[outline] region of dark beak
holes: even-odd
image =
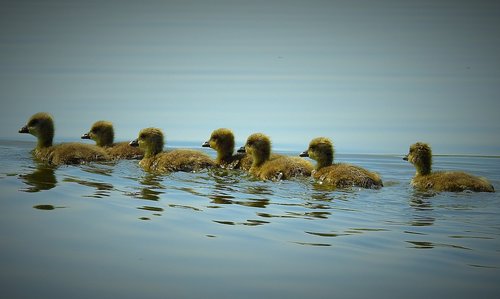
[[[21,133],[29,133],[29,130],[27,124],[25,127],[24,125],[21,129],[20,128],[18,132]]]
[[[408,161],[408,155],[407,155],[403,157],[403,160]]]
[[[210,147],[210,145],[208,141],[207,141],[203,143],[202,146],[203,147]]]
[[[82,135],[81,138],[82,139],[91,139],[89,133],[86,133]]]
[[[132,140],[129,144],[130,146],[137,147],[139,146],[138,139],[134,139],[136,140]]]
[[[244,146],[240,147],[237,151],[239,153],[245,153],[246,151]]]
[[[304,151],[298,155],[301,157],[309,157],[307,149],[306,151]]]

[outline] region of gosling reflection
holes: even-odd
[[[235,204],[243,206],[259,208],[266,208],[269,204],[268,195],[272,195],[274,193],[266,186],[254,186],[240,185],[241,176],[237,171],[222,169],[215,169],[210,172],[211,176],[215,183],[214,183],[212,191],[208,196],[213,204],[220,205]],[[256,197],[253,196],[242,198],[241,197],[237,198],[233,195],[241,193],[245,195],[260,195]],[[243,184],[247,181],[243,181],[241,183]]]
[[[99,182],[91,181],[84,180],[72,177],[68,177],[63,179],[64,182],[69,182],[76,183],[83,186],[90,187],[95,189],[94,193],[90,195],[84,195],[84,197],[100,198],[109,197],[111,193],[114,189],[114,187],[112,184]]]
[[[36,169],[32,172],[27,174],[23,174],[19,176],[28,187],[26,189],[22,189],[19,191],[30,192],[37,192],[45,190],[49,190],[55,187],[57,183],[57,180],[55,174],[55,167],[45,163],[36,163]]]
[[[158,201],[161,195],[165,191],[159,191],[166,188],[161,184],[162,176],[151,173],[146,173],[146,175],[139,181],[142,186],[139,193],[135,193],[132,197],[153,201]]]
[[[432,205],[432,201],[428,200],[434,196],[434,193],[418,192],[418,191],[413,193],[413,195],[410,199],[409,205],[413,208],[414,211],[413,218],[410,223],[411,226],[430,226],[434,224],[435,218],[429,215],[434,209]]]

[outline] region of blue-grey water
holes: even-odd
[[[499,298],[500,291],[500,193],[446,193],[434,194],[416,192],[408,185],[415,169],[398,155],[338,155],[337,160],[360,165],[381,174],[386,186],[379,190],[333,190],[314,184],[310,178],[279,182],[256,181],[239,171],[210,170],[198,173],[175,173],[159,176],[144,172],[135,161],[120,161],[116,163],[53,167],[35,162],[30,153],[35,143],[3,140],[0,144],[0,239],[0,285],[2,298],[385,298]],[[460,169],[486,177],[500,190],[500,158],[436,156],[434,169]],[[199,148],[213,156],[214,151]]]

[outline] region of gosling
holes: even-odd
[[[144,156],[139,163],[146,171],[162,173],[180,171],[189,172],[193,172],[214,166],[215,164],[213,160],[206,154],[198,151],[186,149],[178,149],[167,152],[163,152],[164,140],[164,136],[161,130],[156,128],[147,128],[140,131],[138,138],[130,142],[130,146],[138,147],[144,151]]]
[[[237,152],[236,154],[233,154],[235,145],[234,136],[233,132],[229,129],[224,128],[220,128],[213,131],[210,137],[210,139],[202,144],[202,147],[209,147],[217,151],[217,156],[215,162],[215,164],[221,168],[228,169],[238,169],[249,170],[252,164],[252,160],[251,156],[244,153]]]
[[[357,187],[378,189],[383,186],[382,181],[378,174],[369,171],[361,167],[344,163],[333,163],[334,153],[333,143],[327,138],[323,137],[319,137],[312,140],[309,145],[308,149],[300,154],[301,157],[309,157],[317,162],[315,169],[313,172],[313,178],[322,184],[329,185],[338,188],[347,188],[355,186]]]
[[[486,178],[478,177],[459,171],[439,171],[433,172],[431,171],[432,161],[432,152],[429,144],[418,142],[410,146],[409,152],[403,159],[413,164],[416,169],[416,173],[411,182],[414,187],[418,189],[440,191],[461,192],[466,190],[478,192],[494,192],[494,188]]]
[[[301,176],[310,176],[313,169],[312,164],[304,160],[297,157],[281,156],[271,159],[271,142],[269,137],[261,133],[255,133],[248,137],[247,141],[244,147],[240,148],[237,152],[243,152],[243,151],[252,156],[253,162],[249,172],[256,177],[263,180],[271,180],[275,181],[293,178]]]
[[[142,150],[136,147],[129,146],[129,142],[124,142],[114,143],[114,131],[112,123],[107,121],[96,121],[92,126],[89,132],[82,135],[80,139],[87,139],[94,140],[97,146],[103,148],[108,154],[111,158],[115,159],[142,159],[144,154]]]
[[[18,133],[29,133],[37,138],[37,145],[33,151],[33,155],[38,159],[53,165],[72,164],[81,164],[86,162],[110,160],[110,157],[103,149],[93,145],[78,143],[66,143],[55,145],[53,145],[53,140],[55,129],[52,117],[48,113],[40,112],[35,114],[28,120],[27,124],[20,129]]]

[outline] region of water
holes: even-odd
[[[380,173],[386,186],[380,190],[335,191],[316,185],[309,179],[273,183],[257,181],[239,172],[221,170],[156,176],[144,172],[134,161],[53,168],[34,162],[29,152],[35,143],[2,140],[0,144],[0,214],[0,284],[4,298],[316,298],[374,298],[469,297],[496,298],[500,295],[500,208],[499,193],[452,193],[430,194],[416,192],[408,185],[415,169],[399,156],[365,155],[338,155],[338,161],[349,161]],[[462,169],[488,178],[500,191],[500,159],[479,157],[435,157],[435,168]]]

